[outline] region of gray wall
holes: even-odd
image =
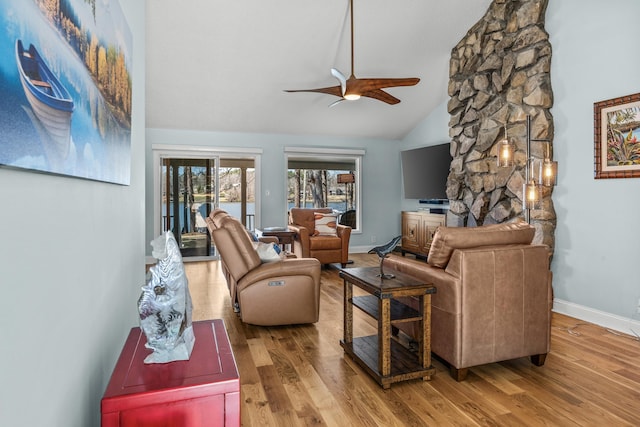
[[[0,426],[99,426],[100,400],[130,328],[137,325],[136,301],[144,281],[144,157],[145,123],[144,96],[145,49],[144,28],[145,2],[120,1],[134,37],[132,157],[131,186],[122,186],[0,168],[0,282],[3,295],[0,315],[2,350],[0,357]]]
[[[640,62],[637,46],[637,18],[640,14],[640,3],[636,0],[617,0],[609,2],[594,0],[564,0],[550,2],[547,12],[547,29],[553,49],[551,76],[555,99],[552,111],[556,130],[554,144],[555,155],[559,163],[558,188],[553,192],[558,221],[556,232],[556,254],[553,262],[555,298],[627,318],[640,319],[636,311],[640,295],[640,276],[637,271],[640,248],[640,223],[636,220],[640,209],[640,178],[595,180],[593,176],[593,103],[629,94],[640,92],[638,73]]]
[[[555,126],[554,153],[559,165],[558,185],[554,190],[553,197],[558,220],[556,232],[556,247],[552,267],[554,275],[555,310],[631,333],[629,328],[638,328],[640,316],[636,311],[640,296],[640,277],[637,273],[637,262],[640,251],[640,223],[636,220],[640,207],[640,178],[594,180],[593,103],[600,101],[639,92],[638,75],[640,60],[635,43],[637,24],[634,19],[640,14],[640,3],[636,0],[618,0],[610,2],[595,0],[551,0],[547,8],[546,24],[553,50],[551,76],[555,100],[552,110]],[[448,141],[448,116],[445,102],[420,124],[403,140],[402,149]],[[417,209],[417,201],[403,199],[403,209]]]

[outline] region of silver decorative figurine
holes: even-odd
[[[151,267],[147,279],[147,283],[142,289],[142,293],[138,301],[141,328],[147,337],[146,347],[154,351],[144,359],[144,363],[165,363],[177,360],[189,360],[195,340],[192,325],[192,303],[181,255],[176,241],[171,231],[167,231],[152,241],[153,256],[158,259],[157,264]]]

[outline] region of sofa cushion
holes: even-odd
[[[315,224],[315,229],[312,235],[329,236],[336,236],[337,234],[336,230],[337,224],[337,215],[330,213],[315,212],[314,215]]]
[[[504,223],[470,228],[464,227],[438,227],[434,235],[427,260],[428,264],[435,267],[444,268],[446,267],[454,250],[485,246],[509,244],[531,244],[535,233],[535,228],[525,222],[521,221],[520,222]]]
[[[311,251],[326,250],[337,249],[341,249],[342,245],[342,238],[335,236],[315,236],[309,239],[309,248]]]

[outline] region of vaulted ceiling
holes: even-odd
[[[336,97],[317,93],[285,93],[284,89],[302,89],[332,86],[338,83],[329,71],[334,66],[348,77],[350,70],[349,0],[147,0],[146,75],[146,127],[208,131],[346,136],[401,139],[436,107],[446,100],[450,51],[485,13],[492,0],[354,0],[355,50],[355,73],[357,77],[418,77],[422,80],[416,86],[393,88],[386,90],[402,102],[393,106],[368,98],[342,102],[330,108]]]

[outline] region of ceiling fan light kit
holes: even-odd
[[[293,90],[284,90],[287,92],[310,92],[323,93],[339,97],[340,99],[329,106],[333,106],[342,101],[347,100],[351,101],[366,97],[374,99],[393,105],[402,102],[398,99],[381,89],[385,88],[403,86],[412,86],[417,84],[421,80],[418,78],[356,78],[354,72],[354,25],[353,0],[350,0],[351,36],[351,73],[348,79],[336,68],[331,68],[331,74],[341,83],[337,86],[334,86],[322,88]]]

